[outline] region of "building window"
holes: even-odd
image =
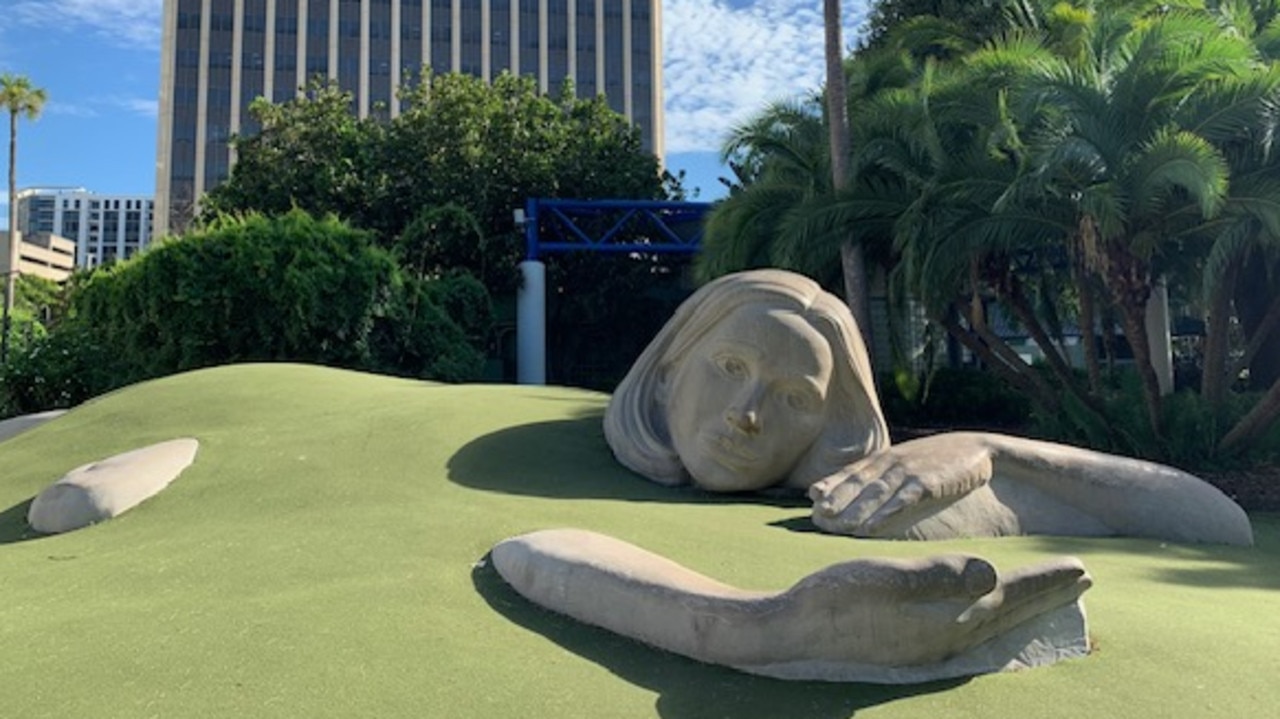
[[[431,45],[431,64],[433,72],[441,75],[452,71],[452,13],[450,0],[423,0],[432,2],[430,47]]]
[[[520,53],[519,74],[529,76],[537,77],[539,72],[539,37],[538,0],[519,0],[519,47]]]
[[[480,75],[482,68],[482,37],[481,10],[478,3],[472,3],[461,6],[461,72],[473,75]]]
[[[578,97],[593,97],[600,92],[596,79],[596,32],[597,18],[595,14],[595,3],[591,0],[579,0],[576,6],[576,88]]]
[[[550,89],[557,90],[568,75],[568,52],[569,36],[567,0],[548,0],[548,73]]]

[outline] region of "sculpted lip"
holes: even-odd
[[[701,442],[718,461],[738,467],[753,464],[758,461],[758,456],[740,445],[731,438],[716,432],[706,432],[701,437]]]

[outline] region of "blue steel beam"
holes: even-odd
[[[526,259],[535,261],[541,253],[579,251],[618,253],[689,254],[699,251],[702,238],[702,219],[713,206],[709,203],[621,200],[597,200],[593,201],[529,198],[525,207]],[[579,223],[586,220],[612,221],[603,233],[584,227]],[[556,235],[556,240],[543,241],[543,231]]]

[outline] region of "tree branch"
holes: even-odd
[[[1226,453],[1241,451],[1267,431],[1280,415],[1280,379],[1278,379],[1258,402],[1220,441],[1217,448],[1219,452]]]

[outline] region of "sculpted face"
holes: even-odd
[[[735,310],[696,343],[666,378],[663,402],[672,442],[682,462],[698,486],[717,491],[755,490],[775,484],[786,476],[818,437],[825,422],[828,388],[833,372],[833,356],[826,339],[797,312],[772,308],[762,304],[747,304]]]

